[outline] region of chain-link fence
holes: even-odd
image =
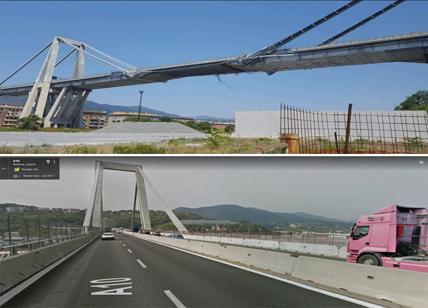
[[[322,112],[303,109],[281,104],[280,109],[280,136],[293,135],[299,140],[299,153],[317,154],[328,153],[354,153],[361,154],[368,153],[391,154],[428,154],[428,113],[424,111],[364,112],[352,112],[352,108],[348,108],[348,112]]]

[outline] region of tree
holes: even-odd
[[[170,117],[164,116],[160,118],[159,121],[162,122],[172,122],[173,121]]]
[[[35,115],[30,115],[30,116],[22,118],[17,121],[17,127],[21,129],[37,130],[40,128],[41,124],[41,120],[39,116]]]
[[[196,122],[192,120],[193,121],[188,121],[184,123],[183,124],[189,127],[207,134],[211,132],[212,128],[212,124],[211,124],[208,122]]]
[[[396,106],[394,110],[420,110],[427,111],[428,113],[428,90],[423,90],[425,91],[419,91],[410,96],[406,98],[406,100],[401,103],[397,106]]]
[[[155,122],[152,119],[144,117],[140,117],[139,121],[137,117],[138,116],[130,116],[132,117],[128,117],[123,120],[123,122]]]
[[[226,126],[224,131],[227,133],[231,134],[232,133],[236,130],[235,129],[234,125],[228,125]]]

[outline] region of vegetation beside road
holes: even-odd
[[[36,236],[40,233],[42,238],[46,238],[49,231],[51,235],[55,234],[57,228],[75,228],[83,225],[86,210],[81,210],[77,213],[67,213],[59,211],[37,211],[18,213],[8,213],[0,210],[0,240],[8,232],[7,221],[9,216],[11,232],[19,232],[21,236],[26,235],[26,226],[28,222],[30,236]],[[117,211],[103,211],[104,223],[106,226],[130,228],[132,219],[132,210],[121,210]],[[157,230],[172,231],[176,231],[176,228],[164,211],[150,210],[150,217],[152,228]],[[251,232],[268,231],[265,227],[247,222],[243,222],[234,224],[222,226],[227,232],[247,231]],[[198,220],[203,218],[193,213],[181,213],[176,213],[179,220]],[[202,225],[186,225],[189,231],[194,231],[211,230],[212,226],[208,224]],[[140,225],[139,211],[135,212],[134,225]]]
[[[348,230],[350,223],[324,217],[303,213],[278,213],[235,205],[214,205],[209,207],[195,208],[178,208],[173,211],[176,215],[185,225],[189,231],[204,232],[218,231],[225,232],[241,232],[257,234],[270,234],[279,230],[296,233],[309,232],[336,232],[340,230]],[[83,224],[86,210],[57,208],[51,209],[34,206],[5,203],[0,205],[0,240],[8,229],[8,218],[10,222],[11,230],[25,236],[27,223],[29,227],[29,233],[35,235],[39,234],[45,238],[49,232],[52,236],[57,230],[68,228],[73,229],[77,232]],[[126,210],[107,210],[103,212],[104,226],[130,228],[132,219],[132,209]],[[150,210],[149,212],[152,228],[156,230],[175,231],[175,227],[165,212],[161,210]],[[134,226],[140,226],[139,210],[135,211]],[[184,221],[193,221],[188,223]]]
[[[94,145],[53,146],[47,144],[38,146],[34,145],[28,145],[24,147],[18,147],[0,146],[0,154],[282,154],[286,152],[286,146],[277,139],[259,138],[253,138],[243,139],[233,138],[223,135],[218,135],[214,134],[207,139],[174,139],[167,141],[156,143],[133,143]]]

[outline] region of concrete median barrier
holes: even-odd
[[[333,245],[289,242],[269,240],[249,239],[238,238],[195,235],[186,235],[185,238],[187,239],[200,241],[220,243],[250,247],[274,250],[279,250],[287,252],[292,252],[325,256],[346,259],[346,247],[341,247]]]
[[[300,279],[312,281],[327,286],[345,290],[402,305],[414,307],[426,307],[428,300],[428,274],[409,271],[357,264],[353,264],[318,258],[301,256],[295,260],[292,276]]]
[[[390,303],[410,307],[425,307],[428,300],[428,275],[424,273],[347,263],[342,261],[308,256],[294,256],[290,253],[252,248],[225,244],[185,239],[178,239],[131,233],[127,231],[127,234],[156,243],[163,244],[212,257],[234,262],[249,267],[253,267],[296,278],[300,281],[306,281],[330,288],[348,291],[352,293],[382,301],[386,304]]]
[[[13,287],[30,277],[41,270],[52,264],[73,251],[98,237],[100,233],[94,232],[83,237],[76,239],[56,244],[46,247],[37,249],[24,254],[13,256],[0,261],[0,294],[2,294]]]

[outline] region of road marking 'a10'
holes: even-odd
[[[103,290],[91,292],[91,295],[132,295],[132,282],[131,278],[105,278],[103,279],[98,279],[90,281],[90,288],[94,288],[105,289]]]

